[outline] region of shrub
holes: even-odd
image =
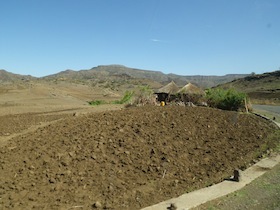
[[[156,103],[156,99],[152,89],[148,86],[140,86],[139,89],[135,95],[135,98],[133,104],[134,105],[138,106],[139,105],[145,105],[150,104],[154,105]]]
[[[134,92],[132,91],[126,91],[122,99],[121,100],[117,100],[112,103],[115,104],[124,104],[129,102],[129,100],[130,102],[134,94]]]
[[[233,89],[229,89],[227,90],[216,88],[218,89],[208,89],[206,92],[207,103],[208,103],[210,107],[219,108],[219,109],[236,111],[241,108],[244,108],[245,106],[245,101],[246,97],[247,97],[245,93],[242,93],[237,91]]]

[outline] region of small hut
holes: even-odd
[[[176,98],[176,95],[179,90],[179,87],[174,83],[176,82],[172,81],[165,86],[157,90],[155,93],[157,96],[158,101],[161,101],[168,102]]]
[[[195,84],[188,83],[178,91],[178,94],[181,100],[186,103],[186,102],[190,102],[197,103],[201,97],[202,98],[205,94],[205,92],[200,88],[194,85]]]

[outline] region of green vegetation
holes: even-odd
[[[95,100],[88,102],[89,104],[94,106],[99,105],[106,104],[106,102],[102,100]]]
[[[126,91],[122,99],[121,100],[117,100],[112,103],[114,104],[124,104],[130,102],[134,94],[134,92],[132,91]]]
[[[242,93],[237,91],[233,89],[224,90],[224,89],[217,88],[215,89],[208,89],[206,92],[206,96],[209,106],[225,110],[229,110],[236,111],[241,108],[244,108],[244,105],[246,97],[247,97],[245,93]]]
[[[139,91],[135,94],[135,98],[134,103],[135,105],[144,104],[152,104],[153,102],[153,98],[154,96],[153,91],[148,85],[146,86],[141,86],[139,87]]]
[[[219,85],[218,87],[226,89],[229,88],[234,88],[239,91],[241,91],[245,93],[250,97],[250,101],[254,104],[263,104],[280,105],[280,91],[279,87],[280,77],[280,71],[278,70],[279,71],[270,72],[262,74],[255,74],[253,73],[245,78],[234,80],[231,82]]]
[[[107,103],[112,104],[124,104],[130,102],[134,94],[134,92],[132,91],[126,91],[122,99],[121,100],[117,100],[112,102],[107,102],[103,100],[95,100],[87,102],[89,103],[89,105],[97,106],[98,105],[109,104]]]
[[[146,85],[147,86],[139,86],[140,92],[140,96],[144,96],[151,97],[149,96],[153,95],[153,91],[150,86]]]

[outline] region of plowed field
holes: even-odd
[[[64,120],[56,121],[44,127],[40,127],[32,132],[26,133],[13,138],[0,147],[0,209],[89,209],[93,208],[108,209],[139,209],[176,196],[189,191],[216,183],[232,175],[232,171],[237,168],[241,169],[246,167],[260,155],[260,151],[273,147],[273,142],[268,142],[266,138],[273,130],[265,121],[252,115],[198,107],[180,107],[170,106],[162,107],[148,107],[131,108],[118,111],[110,111],[77,116],[62,116],[58,117],[46,116],[38,121],[51,121],[59,118]],[[10,120],[5,116],[0,116],[0,135],[16,132],[26,129],[32,121],[38,123],[32,115],[22,114]]]

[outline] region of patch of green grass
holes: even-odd
[[[216,210],[217,208],[213,206],[209,206],[208,205],[207,210]]]
[[[134,94],[134,92],[132,91],[126,91],[122,99],[121,100],[117,100],[112,102],[114,104],[124,104],[130,102]]]
[[[237,191],[233,193],[233,196],[243,198],[241,197],[246,197],[247,196],[247,192],[243,191]]]

